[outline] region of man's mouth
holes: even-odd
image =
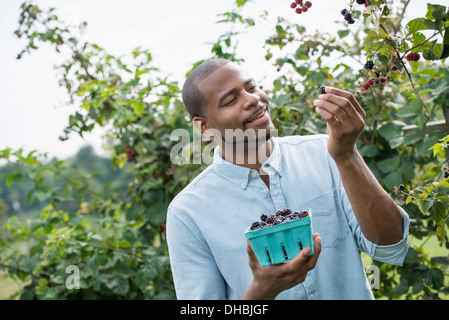
[[[263,117],[267,111],[267,107],[264,107],[256,111],[253,114],[249,119],[244,122],[249,123],[253,122],[258,119]]]

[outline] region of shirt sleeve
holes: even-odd
[[[225,282],[216,264],[210,249],[197,226],[185,215],[170,207],[167,216],[167,240],[171,267],[177,299],[182,300],[222,300],[226,299],[226,289]]]
[[[348,217],[348,221],[354,237],[360,250],[368,254],[374,260],[394,265],[402,266],[409,247],[408,237],[409,227],[409,216],[402,208],[398,206],[401,212],[403,224],[403,232],[402,239],[395,244],[385,245],[379,245],[368,240],[364,235],[353,212],[346,194],[344,190],[342,190],[343,198],[343,204],[346,215]]]
[[[334,161],[328,156],[329,163],[334,182],[339,194],[342,209],[345,214],[354,238],[359,249],[369,255],[374,260],[394,265],[402,266],[409,247],[408,237],[409,229],[409,216],[399,205],[398,207],[401,212],[403,224],[403,232],[402,239],[397,243],[389,245],[379,245],[368,240],[364,235],[356,218],[340,177],[338,170]]]

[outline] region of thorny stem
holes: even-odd
[[[426,105],[418,91],[415,86],[411,76],[405,65],[404,61],[400,57],[400,61],[408,77],[412,87],[420,101],[422,105],[425,109],[429,117],[430,119],[431,117],[430,113]],[[379,22],[379,24],[382,29],[385,33],[385,34],[391,38],[391,36],[386,28],[383,24]],[[396,53],[399,59],[400,54],[398,49],[392,46],[396,52]],[[373,14],[375,15],[376,19],[380,21],[377,16],[375,11],[373,9]]]

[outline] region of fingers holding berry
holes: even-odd
[[[364,126],[364,120],[366,116],[365,112],[353,95],[349,92],[335,88],[329,87],[325,87],[325,94],[321,94],[319,100],[314,101],[317,113],[326,120],[328,127],[329,139],[328,150],[330,154],[334,159],[346,157],[352,155],[355,149],[355,144],[358,137]]]
[[[353,119],[355,120],[360,119],[362,123],[366,116],[366,113],[352,93],[342,90],[335,88],[329,87],[324,88],[326,89],[320,89],[320,95],[319,100],[314,100],[314,105],[319,108],[323,108],[327,111],[337,116],[338,120],[340,124],[344,124],[347,119]],[[342,117],[338,117],[339,113]]]

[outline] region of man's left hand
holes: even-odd
[[[364,120],[367,115],[356,99],[350,92],[331,87],[326,87],[326,93],[320,95],[319,100],[314,100],[314,105],[318,114],[326,120],[329,137],[328,149],[329,153],[334,160],[344,160],[349,158],[354,155],[355,149],[355,144],[360,133],[364,126]]]

